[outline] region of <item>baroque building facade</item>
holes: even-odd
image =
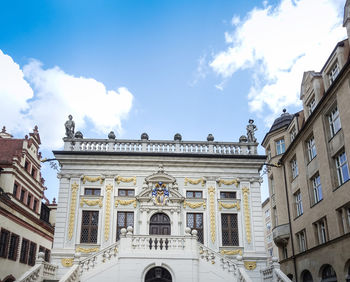
[[[279,249],[279,254],[281,269],[291,278],[295,281],[350,281],[350,187],[348,157],[350,153],[350,113],[349,109],[350,101],[350,77],[349,38],[338,43],[331,54],[320,72],[310,71],[304,73],[301,86],[300,98],[303,104],[303,109],[295,114],[290,114],[284,111],[281,117],[277,118],[262,142],[266,152],[270,169],[268,175],[271,204],[273,232],[273,238]],[[344,24],[350,36],[350,1],[346,1],[344,15]]]
[[[176,134],[173,140],[149,140],[148,135],[143,133],[140,140],[120,140],[111,132],[108,139],[85,139],[79,131],[73,138],[70,131],[64,141],[64,150],[53,152],[61,166],[58,205],[51,264],[58,266],[54,277],[63,281],[124,281],[261,281],[262,272],[267,266],[267,258],[264,243],[264,229],[262,218],[260,186],[261,180],[259,172],[266,158],[257,154],[257,144],[254,136],[255,126],[251,120],[247,128],[250,140],[243,135],[238,142],[215,142],[213,136],[209,135],[206,141],[182,141],[181,134]],[[272,267],[267,273],[272,280]]]
[[[7,133],[4,126],[0,134],[0,281],[9,282],[19,279],[22,274],[29,270],[35,265],[37,256],[39,252],[43,252],[44,256],[44,260],[49,261],[53,238],[54,231],[52,213],[50,221],[50,210],[55,208],[55,204],[49,204],[44,194],[45,189],[44,180],[41,176],[40,170],[41,166],[40,162],[41,156],[39,149],[41,143],[38,129],[36,126],[31,134],[22,139],[15,139],[11,134]]]

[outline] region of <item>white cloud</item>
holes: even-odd
[[[103,83],[99,82],[92,78],[76,77],[66,73],[58,67],[44,69],[39,61],[33,60],[23,67],[23,72],[19,67],[9,56],[0,53],[0,92],[1,100],[11,99],[6,105],[6,112],[0,111],[0,118],[10,130],[20,133],[26,133],[37,124],[43,142],[42,146],[48,148],[57,148],[62,146],[62,137],[64,137],[64,123],[67,118],[68,114],[72,114],[76,124],[76,130],[80,130],[84,133],[87,119],[96,132],[107,134],[110,130],[121,131],[121,120],[126,118],[132,106],[133,95],[126,88],[122,87],[117,90],[107,90]]]
[[[205,78],[208,72],[208,68],[207,55],[203,55],[198,59],[198,63],[196,71],[194,72],[193,79],[189,84],[191,85],[189,86],[195,86],[198,82],[200,80]]]
[[[253,81],[248,97],[251,110],[257,112],[265,111],[266,106],[271,110],[271,115],[275,116],[280,113],[282,108],[291,105],[300,105],[299,93],[302,76],[304,71],[315,69],[316,71],[320,70],[337,42],[345,37],[346,31],[342,27],[342,21],[339,0],[282,0],[278,6],[273,7],[266,2],[264,7],[260,9],[254,8],[245,19],[238,22],[233,18],[234,31],[230,33],[225,32],[225,40],[228,45],[227,49],[214,55],[213,59],[210,63],[211,68],[225,80],[233,76],[235,72],[248,68],[253,71]],[[272,120],[269,115],[266,120]]]

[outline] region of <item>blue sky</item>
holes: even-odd
[[[110,130],[114,130],[118,138],[139,139],[142,132],[147,132],[151,139],[172,139],[175,133],[180,132],[185,140],[205,140],[208,133],[212,133],[217,141],[236,141],[244,133],[248,118],[254,118],[258,128],[257,137],[260,142],[272,122],[286,107],[290,113],[300,109],[299,92],[303,71],[314,69],[319,71],[336,43],[347,35],[341,25],[344,1],[339,0],[211,1],[165,1],[3,1],[0,13],[0,99],[0,120],[15,137],[22,137],[37,124],[42,138],[42,152],[45,157],[52,157],[51,150],[60,148],[64,134],[63,124],[69,114],[73,115],[77,129],[82,131],[85,137],[105,138]],[[48,189],[45,193],[50,200],[57,196],[58,182],[53,171],[46,163],[42,168]],[[263,197],[267,196],[265,183]]]

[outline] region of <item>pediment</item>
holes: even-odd
[[[162,165],[159,165],[159,168],[157,172],[145,178],[145,181],[147,184],[152,183],[162,182],[167,184],[172,183],[174,184],[176,181],[175,177],[172,176],[164,172],[164,169]]]

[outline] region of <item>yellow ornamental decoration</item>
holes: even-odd
[[[240,206],[239,202],[229,203],[225,203],[221,201],[218,202],[219,206],[219,210],[222,210],[222,208],[228,209],[237,208],[237,210],[240,210]]]
[[[254,261],[244,261],[244,265],[247,270],[254,270],[256,267],[256,262]]]
[[[87,248],[77,247],[76,250],[76,252],[87,253],[98,252],[99,250],[99,248],[98,247],[94,248]]]
[[[221,186],[221,184],[227,185],[231,185],[234,184],[237,188],[239,183],[237,180],[237,179],[228,180],[220,179],[218,180],[217,181],[220,188]]]
[[[113,187],[111,184],[108,184],[105,189],[106,191],[106,204],[105,221],[105,235],[104,233],[106,242],[107,241],[109,237],[110,222],[111,204],[110,205],[111,199],[111,195]]]
[[[210,223],[211,235],[211,239],[213,243],[215,242],[216,234],[216,230],[215,213],[215,189],[214,187],[210,187],[208,190],[209,194],[210,212]]]
[[[136,176],[130,177],[131,178],[126,178],[119,176],[118,175],[115,179],[118,185],[119,183],[120,185],[120,182],[128,183],[133,182],[133,185],[136,185]]]
[[[119,203],[121,205],[129,205],[133,203],[134,208],[136,208],[137,204],[136,199],[124,200],[117,199],[115,202],[115,207],[118,207]]]
[[[67,267],[71,267],[73,264],[73,258],[62,258],[61,261],[62,266]]]
[[[94,182],[100,181],[100,185],[101,184],[104,182],[104,178],[100,176],[96,177],[83,176],[82,179],[84,185],[87,182],[85,181]]]
[[[206,180],[202,178],[197,179],[195,180],[196,179],[191,179],[186,177],[184,181],[184,185],[187,186],[188,182],[189,183],[193,185],[196,185],[200,183],[202,184],[202,186],[203,188],[206,182]]]
[[[219,252],[223,255],[241,255],[241,256],[243,255],[243,251],[241,250],[222,250]]]
[[[89,206],[94,206],[99,205],[99,207],[102,207],[103,203],[102,202],[102,197],[98,198],[100,199],[93,200],[89,200],[84,198],[81,198],[80,202],[80,206],[83,207],[84,205],[85,204]]]
[[[79,186],[75,181],[71,186],[72,190],[71,194],[70,213],[69,217],[68,236],[69,240],[71,240],[73,235],[75,218],[76,205],[77,195],[77,191]]]
[[[205,210],[206,207],[206,205],[205,201],[201,202],[188,202],[185,200],[183,204],[184,208],[186,208],[186,206],[192,209],[195,209],[201,207],[202,205]]]
[[[250,218],[249,201],[248,196],[249,192],[249,188],[245,187],[243,189],[242,187],[243,197],[244,213],[245,221],[245,225],[247,242],[250,243],[251,241],[251,233]]]

